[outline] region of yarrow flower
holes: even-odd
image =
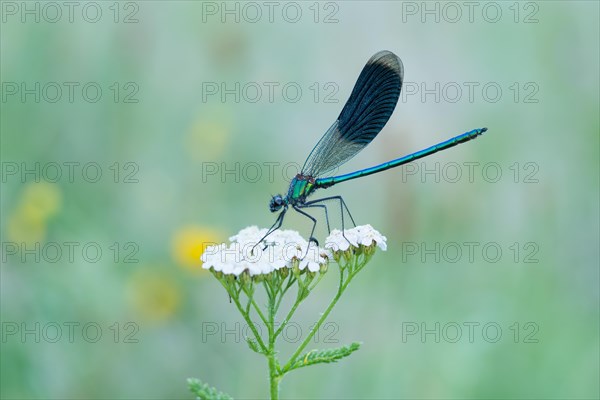
[[[258,243],[268,230],[252,226],[243,229],[237,234],[229,238],[230,243],[208,246],[201,258],[203,264],[202,268],[228,275],[238,276],[245,271],[251,276],[264,275],[282,269],[291,269],[296,267],[301,271],[319,272],[325,269],[335,252],[352,249],[357,250],[362,246],[372,248],[376,246],[386,251],[386,238],[369,225],[364,225],[343,231],[335,230],[326,239],[325,248],[320,248],[315,244],[304,239],[298,232],[291,230],[277,230],[267,237],[262,243]]]
[[[227,291],[229,298],[243,317],[250,330],[251,335],[245,338],[250,349],[268,359],[271,393],[278,393],[279,383],[285,374],[293,370],[316,364],[336,362],[357,350],[361,346],[357,342],[334,349],[318,350],[314,349],[302,354],[352,280],[370,261],[377,247],[386,251],[386,238],[368,224],[343,231],[335,230],[328,236],[322,249],[313,241],[307,241],[295,230],[277,230],[262,240],[268,230],[253,226],[245,228],[229,239],[229,243],[208,246],[201,258],[203,263],[202,268],[209,270]],[[338,288],[332,300],[286,363],[279,363],[275,345],[278,337],[283,333],[299,306],[310,294],[324,277],[330,260],[335,261],[339,275]],[[189,386],[194,393],[210,393],[210,396],[197,396],[201,398],[215,398],[217,390],[192,379]],[[292,305],[283,318],[278,312],[281,306],[289,303],[283,301],[286,295],[292,299]],[[255,323],[257,318],[267,327],[265,336]]]
[[[295,264],[301,270],[307,269],[312,272],[317,272],[329,263],[329,252],[305,240],[298,232],[290,230],[278,230],[269,235],[265,241],[259,243],[260,239],[266,234],[267,229],[260,229],[254,225],[241,230],[238,234],[230,237],[230,243],[213,246],[209,246],[201,257],[204,269],[238,276],[245,271],[251,276],[262,275],[285,268],[293,268]]]
[[[327,239],[325,247],[334,251],[345,251],[352,247],[357,248],[361,245],[367,247],[376,246],[385,251],[387,248],[387,238],[374,229],[371,225],[367,224],[368,225],[358,226],[344,231],[336,230],[332,231],[332,232]]]

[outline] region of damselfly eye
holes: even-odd
[[[271,198],[269,205],[269,208],[271,212],[275,212],[282,208],[283,204],[284,206],[284,201],[281,195],[276,195]]]

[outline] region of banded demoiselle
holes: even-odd
[[[337,184],[397,167],[471,140],[486,132],[487,128],[475,129],[420,151],[368,168],[337,176],[326,175],[352,158],[370,143],[384,127],[396,107],[401,91],[403,80],[403,64],[399,57],[389,51],[380,51],[370,58],[360,74],[350,96],[337,119],[312,150],[305,162],[300,173],[293,178],[286,195],[279,194],[272,197],[269,204],[270,211],[274,213],[282,210],[274,223],[259,243],[273,232],[281,227],[284,217],[290,207],[311,220],[313,224],[309,240],[319,244],[314,235],[317,220],[305,211],[309,208],[322,208],[325,212],[328,230],[330,230],[328,211],[324,201],[339,201],[342,225],[344,231],[344,210],[349,214],[352,223],[357,226],[342,196],[332,196],[311,200],[307,200],[316,190],[328,188]]]

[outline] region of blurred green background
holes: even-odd
[[[200,268],[202,243],[223,241],[247,225],[270,226],[274,219],[266,207],[271,194],[282,192],[317,140],[336,118],[367,58],[385,48],[401,56],[405,69],[405,91],[394,114],[378,139],[339,172],[349,172],[418,150],[474,128],[489,127],[483,137],[410,166],[329,189],[328,194],[343,194],[358,224],[370,223],[388,237],[388,252],[379,252],[340,302],[315,347],[335,346],[358,340],[365,343],[359,352],[339,363],[295,371],[282,382],[283,398],[599,398],[599,3],[590,1],[449,3],[424,2],[287,2],[261,3],[166,1],[77,3],[72,9],[62,3],[2,2],[1,49],[2,266],[1,271],[1,397],[9,399],[113,398],[118,399],[190,398],[184,379],[196,376],[239,399],[267,397],[266,361],[246,348],[242,320],[216,280]],[[333,293],[336,277],[331,272],[298,313],[294,323],[305,334]],[[291,215],[284,226],[308,234],[309,224]],[[291,330],[281,348],[283,359],[293,349],[296,333]]]

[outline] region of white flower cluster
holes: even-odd
[[[374,244],[384,251],[387,249],[387,238],[374,229],[371,225],[367,224],[342,231],[336,229],[331,232],[326,241],[325,248],[334,251],[345,251],[352,247],[358,248],[359,245],[370,246]]]
[[[252,276],[269,273],[284,268],[292,268],[297,261],[299,270],[307,270],[311,272],[318,272],[323,267],[327,265],[333,253],[337,251],[345,251],[352,247],[358,248],[359,245],[370,246],[375,244],[383,250],[386,250],[386,238],[369,225],[356,227],[345,231],[343,236],[340,230],[334,230],[326,241],[325,249],[319,247],[301,237],[298,232],[290,230],[278,230],[269,235],[263,243],[256,244],[266,233],[268,229],[260,229],[255,226],[248,227],[231,237],[229,245],[223,244],[207,247],[201,258],[203,264],[203,268],[237,276],[246,270]]]
[[[278,230],[269,235],[263,243],[256,244],[266,233],[268,229],[260,229],[254,225],[241,230],[237,235],[230,237],[230,245],[224,244],[207,247],[201,258],[204,269],[212,269],[227,274],[239,275],[246,270],[253,276],[267,273],[284,268],[291,268],[294,261],[299,261],[299,268],[315,272],[319,271],[321,266],[328,264],[327,252],[317,247],[314,243],[310,244],[295,231],[287,230]]]

